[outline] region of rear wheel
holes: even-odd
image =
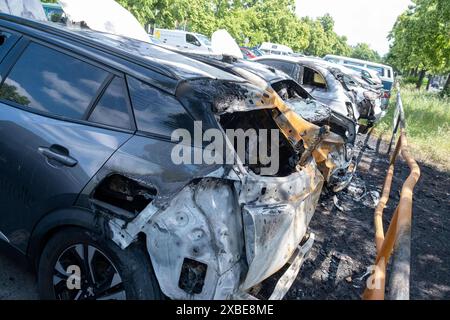
[[[161,299],[162,295],[145,248],[137,242],[133,244],[124,251],[111,241],[103,238],[88,230],[77,228],[68,228],[60,231],[51,238],[44,249],[39,262],[38,281],[40,295],[44,299],[73,300],[92,300]]]

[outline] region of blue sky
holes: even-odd
[[[317,17],[329,13],[334,17],[335,23],[335,30],[338,34],[347,36],[349,44],[353,45],[359,42],[365,42],[370,44],[371,48],[376,50],[381,54],[387,53],[389,49],[389,43],[386,37],[393,26],[398,16],[411,4],[411,0],[297,0],[297,14],[300,16],[306,16]]]

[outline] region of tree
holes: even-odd
[[[370,48],[370,46],[366,43],[358,43],[355,47],[354,45],[351,55],[351,57],[364,60],[375,62],[381,62],[381,58],[379,54],[374,50]]]
[[[392,43],[387,60],[399,70],[406,72],[409,70],[418,68],[420,71],[417,86],[419,89],[427,71],[433,74],[445,74],[450,72],[450,1],[446,0],[413,0],[413,5],[408,8],[403,14],[399,16],[389,37]]]
[[[153,27],[182,29],[203,34],[210,36],[217,29],[224,28],[233,36],[240,45],[256,46],[264,42],[272,42],[287,45],[295,51],[317,56],[323,56],[327,54],[334,54],[348,56],[352,54],[353,49],[348,45],[346,37],[337,35],[334,29],[335,23],[330,13],[316,19],[298,17],[296,13],[296,0],[290,0],[115,0],[130,11],[140,22],[144,26],[150,25]],[[372,49],[370,57],[379,57]]]
[[[334,54],[338,55],[349,56],[352,50],[350,46],[348,45],[346,37],[337,35],[334,30],[334,19],[328,14],[327,14],[314,20],[308,17],[302,18],[302,21],[309,26],[308,45],[305,51],[306,54],[321,57],[327,54]]]

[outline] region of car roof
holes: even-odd
[[[338,69],[345,73],[353,75],[357,73],[353,70],[347,68],[343,65],[336,64],[319,58],[311,57],[299,57],[287,56],[269,55],[264,56],[253,59],[253,61],[274,60],[282,61],[299,64],[311,66],[320,67],[327,70],[334,69]]]
[[[331,58],[342,59],[353,62],[370,65],[375,67],[379,67],[392,69],[392,67],[388,65],[383,64],[370,61],[366,60],[359,59],[348,57],[341,56],[335,55],[329,55],[331,54],[324,56],[324,60],[326,58]]]
[[[277,82],[283,80],[293,80],[290,76],[283,72],[279,70],[257,62],[252,60],[238,60],[234,65],[245,69],[264,79],[266,82],[271,83]]]
[[[204,78],[228,80],[233,81],[244,81],[244,80],[220,69],[213,67],[154,44],[149,43],[121,36],[113,35],[73,26],[69,26],[48,22],[40,22],[6,14],[0,13],[0,25],[28,36],[56,44],[83,55],[137,77],[171,93],[175,92],[179,82],[185,80]]]
[[[267,82],[271,84],[278,81],[287,80],[293,80],[290,76],[283,72],[275,68],[259,63],[253,59],[252,60],[238,59],[233,59],[232,63],[224,60],[222,56],[216,56],[209,54],[198,53],[200,54],[185,52],[181,54],[190,56],[198,60],[207,64],[221,69],[231,73],[236,74],[232,69],[236,66],[247,70],[263,79]]]

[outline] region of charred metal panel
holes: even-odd
[[[168,207],[155,214],[143,230],[147,236],[147,245],[156,274],[163,292],[171,298],[180,299],[201,299],[226,298],[236,290],[239,283],[240,269],[239,261],[241,260],[244,248],[240,209],[237,197],[233,187],[229,182],[213,179],[205,179],[196,184],[191,184],[178,193]],[[188,293],[178,285],[183,268],[183,263],[186,258],[200,262],[208,266],[201,293]],[[227,273],[232,269],[233,273]]]
[[[249,176],[243,186],[240,196],[240,201],[243,206],[243,215],[246,245],[246,253],[249,269],[245,280],[241,287],[242,290],[247,290],[265,279],[277,271],[286,264],[305,235],[307,228],[315,210],[322,188],[324,181],[314,162],[310,161],[302,170],[286,178],[269,178]]]

